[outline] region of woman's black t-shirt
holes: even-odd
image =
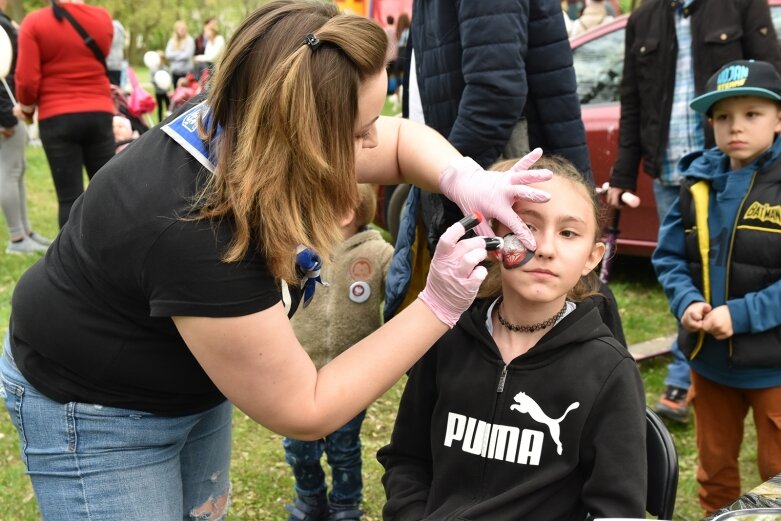
[[[22,374],[43,394],[61,403],[75,401],[141,410],[163,415],[183,415],[202,411],[225,400],[193,357],[171,320],[172,316],[232,317],[246,315],[266,309],[282,300],[282,291],[255,246],[241,263],[222,263],[221,257],[232,237],[232,223],[227,219],[217,222],[187,220],[196,191],[211,173],[157,127],[114,158],[92,179],[87,190],[74,204],[68,221],[46,255],[22,275],[13,294],[10,330],[13,355]]]

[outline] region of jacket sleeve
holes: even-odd
[[[781,48],[778,43],[777,35],[770,12],[767,0],[749,0],[743,12],[743,50],[745,58],[766,61],[773,64],[777,70],[781,72]]]
[[[458,2],[458,20],[461,49],[461,66],[465,85],[459,105],[457,117],[448,137],[449,142],[464,155],[469,156],[484,167],[497,160],[509,138],[513,129],[521,117],[527,95],[527,83],[524,59],[527,48],[527,29],[529,10],[529,0],[497,0],[492,2],[474,1]]]
[[[634,34],[636,24],[640,23],[633,13],[628,21],[626,26],[624,51],[625,55],[623,73],[620,88],[620,98],[621,110],[619,130],[617,158],[609,181],[611,186],[626,189],[632,191],[636,190],[638,170],[642,154],[640,132],[640,110],[641,106],[638,89],[636,71],[636,56],[632,51],[635,39]]]
[[[432,479],[431,428],[431,417],[437,395],[435,383],[436,379],[436,345],[412,368],[400,403],[390,443],[378,451],[377,458],[386,470],[381,480],[385,489],[387,501],[383,508],[383,520],[388,521],[418,521],[422,519],[425,511]]]
[[[645,512],[647,481],[645,400],[643,384],[635,362],[632,358],[624,358],[615,367],[600,391],[585,427],[581,444],[581,462],[583,475],[587,476],[582,489],[582,501],[593,517],[623,517],[644,518]]]
[[[572,162],[588,181],[593,181],[584,125],[582,120],[572,53],[559,2],[549,0],[534,0],[530,12],[526,73],[528,86],[528,94],[526,105],[530,150],[540,146],[545,152],[560,155]]]
[[[691,303],[699,301],[704,302],[705,298],[693,283],[685,254],[686,250],[684,229],[679,205],[677,199],[670,209],[659,230],[657,246],[652,255],[652,263],[660,283],[667,297],[671,311],[679,320],[685,310]]]
[[[41,76],[41,61],[40,52],[35,33],[35,27],[25,19],[20,26],[18,38],[18,50],[17,65],[14,77],[17,101],[21,104],[30,106],[36,105],[38,100]]]
[[[748,293],[741,298],[728,300],[727,304],[730,312],[734,334],[757,333],[766,331],[781,325],[781,308],[778,304],[781,300],[781,279],[760,291]]]

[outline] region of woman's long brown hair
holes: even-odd
[[[211,115],[208,128],[202,128],[205,138],[216,143],[216,170],[196,201],[200,218],[215,220],[229,218],[234,225],[233,241],[222,260],[229,262],[242,260],[255,240],[275,277],[291,282],[296,281],[295,250],[299,244],[312,248],[326,260],[334,246],[341,241],[339,222],[346,209],[355,208],[358,198],[355,170],[355,126],[361,81],[383,71],[387,38],[378,24],[364,17],[342,14],[331,4],[302,0],[273,2],[258,9],[245,20],[232,37],[216,70],[208,98]],[[323,43],[316,50],[304,43],[307,34],[312,34]],[[222,129],[217,139],[217,125]]]

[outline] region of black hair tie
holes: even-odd
[[[316,50],[320,47],[322,43],[317,37],[310,33],[310,34],[306,35],[304,43],[309,46],[312,51]]]

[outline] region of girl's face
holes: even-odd
[[[604,243],[596,242],[597,228],[593,205],[584,187],[575,182],[555,174],[549,181],[530,185],[549,192],[552,198],[546,203],[517,202],[514,208],[533,234],[537,244],[537,248],[534,258],[519,268],[508,270],[502,267],[502,283],[505,299],[510,292],[522,300],[541,303],[562,300],[581,278],[595,268],[604,254]],[[510,232],[500,223],[496,229],[498,237]]]
[[[376,124],[383,107],[387,90],[387,72],[383,69],[381,72],[364,80],[359,88],[358,99],[358,110],[354,132],[356,157],[360,154],[361,150],[375,148],[378,144],[378,138]]]
[[[781,112],[776,102],[763,98],[751,96],[739,96],[726,98],[716,103],[713,108],[711,120],[714,130],[715,140],[720,150],[730,157],[731,169],[736,170],[748,165],[772,146],[776,133],[781,132]]]

